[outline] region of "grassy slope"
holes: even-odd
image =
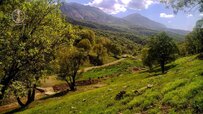
[[[126,114],[138,112],[159,113],[197,113],[197,111],[203,111],[203,75],[202,77],[203,69],[203,61],[195,59],[195,56],[182,58],[166,66],[171,68],[167,74],[161,75],[158,68],[157,72],[149,73],[144,71],[137,73],[131,73],[128,69],[124,71],[116,77],[106,80],[107,86],[93,90],[88,91],[80,93],[77,92],[75,93],[58,98],[49,99],[38,104],[33,108],[28,109],[19,113],[28,114],[36,114],[40,113],[45,114],[73,114],[77,113],[86,114],[98,114],[103,113],[116,114],[120,112]],[[85,74],[86,76],[90,75],[92,78],[94,73],[100,76],[100,72],[104,75],[110,73],[109,69],[112,69],[113,73],[121,71],[118,66],[111,67],[106,71],[100,70],[102,71],[96,70],[95,72],[91,71]],[[134,91],[144,87],[149,84],[153,84],[154,85],[151,89],[147,89],[140,94],[135,94]],[[114,99],[117,93],[118,93],[122,90],[125,90],[127,94],[120,100],[116,100]],[[128,60],[126,64],[130,62],[133,60]],[[118,69],[120,70],[113,70]]]

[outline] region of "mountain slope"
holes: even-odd
[[[167,65],[167,68],[170,68],[166,74],[159,74],[162,72],[158,69],[150,73],[146,71],[136,71],[132,72],[130,69],[136,68],[140,68],[139,64],[140,63],[132,60],[127,60],[119,64],[108,67],[86,72],[89,73],[83,76],[92,76],[96,79],[100,76],[106,76],[107,73],[111,78],[106,78],[107,80],[100,83],[100,85],[106,85],[102,87],[100,86],[95,87],[96,89],[92,90],[72,93],[68,93],[68,94],[62,97],[58,97],[42,101],[35,103],[36,106],[19,113],[22,114],[35,114],[37,113],[50,114],[54,113],[69,114],[81,113],[86,114],[103,113],[116,114],[120,113],[127,114],[143,113],[156,114],[166,114],[170,113],[185,114],[202,114],[203,110],[202,108],[203,92],[203,61],[196,58],[196,56],[189,57],[181,58],[172,63]],[[115,99],[121,92],[123,93],[119,99]],[[112,74],[108,74],[109,72]]]
[[[128,22],[122,19],[114,17],[105,13],[101,10],[97,8],[89,6],[83,5],[76,3],[63,3],[62,7],[61,5],[61,10],[63,13],[65,15],[70,18],[71,18],[75,20],[81,21],[92,22],[103,24],[110,25],[108,24],[113,25],[127,25],[128,23]]]
[[[168,28],[166,26],[157,22],[151,20],[137,13],[133,14],[132,14],[125,17],[123,19],[131,23],[131,24],[135,24],[134,25],[148,28],[156,30],[162,30]]]
[[[61,7],[61,10],[63,14],[67,17],[67,21],[75,25],[78,25],[87,27],[92,28],[94,29],[109,32],[107,31],[117,32],[125,34],[133,34],[137,36],[143,37],[152,35],[157,33],[161,31],[165,31],[173,37],[178,41],[183,41],[184,39],[184,34],[185,36],[188,32],[186,31],[170,29],[163,25],[157,22],[151,20],[139,14],[135,14],[128,16],[124,18],[118,18],[111,15],[109,15],[105,13],[101,10],[97,8],[89,6],[76,3],[63,3]]]

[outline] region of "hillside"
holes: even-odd
[[[61,7],[61,12],[62,10],[63,14],[70,18],[78,21],[82,21],[98,23],[108,25],[125,26],[129,24],[127,21],[126,21],[122,19],[114,17],[105,13],[101,10],[95,7],[87,6],[81,4],[75,3],[66,3],[65,1]]]
[[[131,24],[135,24],[133,25],[138,26],[148,28],[155,30],[161,30],[166,29],[168,28],[164,25],[157,22],[151,20],[137,13],[133,14],[132,14],[125,17],[123,19],[131,23]]]
[[[167,69],[171,69],[167,73],[162,75],[159,68],[153,70],[153,72],[149,73],[145,70],[139,69],[142,67],[140,61],[128,59],[116,65],[111,66],[86,72],[83,76],[87,77],[95,78],[107,76],[111,76],[112,77],[107,79],[100,82],[100,86],[95,87],[95,89],[81,92],[69,93],[66,96],[53,98],[45,100],[36,101],[33,105],[37,105],[35,107],[31,106],[29,109],[18,113],[23,114],[29,114],[44,113],[42,114],[67,113],[71,114],[78,113],[86,114],[101,113],[120,113],[124,114],[145,113],[150,113],[154,114],[161,113],[185,113],[189,114],[196,113],[203,113],[202,106],[203,108],[203,95],[202,97],[203,92],[202,87],[203,89],[203,61],[196,58],[196,56],[192,56],[190,57],[186,57],[179,59],[172,63],[167,65]]]
[[[165,31],[169,34],[173,36],[175,40],[179,41],[183,41],[184,40],[184,36],[189,32],[187,31],[170,29],[170,28],[165,27],[165,25],[161,24],[139,14],[133,14],[128,16],[124,18],[119,18],[105,13],[101,10],[97,8],[76,3],[67,3],[65,2],[60,8],[63,14],[67,17],[67,21],[75,25],[78,25],[102,31],[107,31],[123,33],[125,34],[128,33],[138,37],[149,36],[157,33],[161,31]]]

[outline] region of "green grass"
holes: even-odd
[[[196,59],[196,56],[192,56],[179,59],[172,63],[167,65],[171,69],[165,74],[160,74],[160,70],[150,73],[146,71],[134,73],[130,72],[129,67],[136,66],[136,65],[140,66],[140,63],[129,59],[123,62],[113,66],[102,69],[98,69],[90,71],[84,74],[84,77],[90,78],[96,78],[99,76],[112,75],[110,74],[120,73],[119,75],[104,81],[107,85],[101,88],[96,89],[83,92],[78,92],[72,93],[62,97],[48,99],[44,101],[36,101],[31,107],[24,111],[17,113],[28,114],[69,114],[110,114],[116,114],[120,113],[125,114],[144,113],[155,114],[161,114],[166,113],[173,114],[175,113],[182,114],[203,113],[203,75],[202,77],[203,69],[203,61]],[[126,93],[121,100],[115,100],[115,96],[122,90],[126,90]],[[145,88],[148,84],[152,84],[154,86],[151,88]],[[140,94],[135,93],[136,90],[142,90]]]
[[[137,66],[141,67],[142,65],[141,61],[135,61],[132,59],[127,59],[127,60],[119,62],[118,64],[112,65],[104,68],[94,69],[84,73],[78,78],[81,80],[86,80],[90,78],[92,79],[94,78],[98,78],[112,75],[116,75],[126,72],[126,70],[130,68],[131,67]]]

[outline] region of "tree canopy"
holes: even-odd
[[[55,57],[55,51],[58,45],[64,42],[65,34],[68,29],[68,24],[65,24],[65,20],[62,17],[60,12],[59,5],[55,5],[52,0],[42,0],[44,1],[38,0],[29,1],[11,0],[5,0],[0,5],[1,13],[4,15],[0,17],[1,24],[0,22],[0,49],[1,47],[0,54],[0,61],[1,65],[0,70],[2,72],[0,76],[0,84],[2,85],[0,97],[3,100],[6,90],[8,90],[10,85],[20,85],[26,87],[28,100],[26,104],[24,104],[21,102],[19,94],[17,94],[18,90],[15,90],[14,93],[20,105],[24,106],[28,104],[34,100],[35,92],[36,85],[40,78],[46,72],[47,66]],[[21,23],[16,23],[9,17],[15,9],[19,9],[25,13],[25,20]],[[20,82],[17,84],[14,82]]]
[[[156,64],[156,63],[160,64],[161,70],[162,68],[162,73],[166,72],[165,71],[165,64],[175,59],[175,55],[177,54],[178,50],[176,45],[172,38],[171,38],[165,33],[163,32],[158,34],[154,36],[153,35],[149,42],[147,46],[148,49],[143,51],[144,52],[143,55],[144,64],[148,65],[150,67],[153,65],[151,64]]]

